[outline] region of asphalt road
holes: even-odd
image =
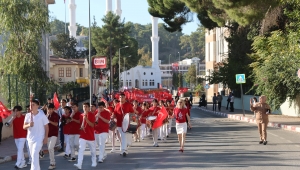
[[[268,145],[258,145],[259,137],[256,126],[252,124],[230,120],[225,118],[221,118],[196,109],[192,109],[192,130],[188,131],[185,149],[184,153],[178,152],[179,146],[175,132],[175,128],[172,129],[172,133],[166,143],[159,143],[160,147],[152,147],[152,140],[150,137],[141,142],[135,143],[129,149],[129,154],[125,158],[116,153],[109,153],[104,163],[98,163],[96,168],[91,168],[91,159],[88,149],[86,150],[82,168],[83,169],[127,170],[174,169],[190,170],[197,169],[220,170],[285,170],[300,170],[300,157],[300,134],[273,128],[268,128]],[[63,170],[76,169],[73,162],[68,162],[62,157],[64,153],[56,153],[57,170]],[[48,169],[49,163],[49,158],[47,154],[43,159],[40,160],[42,170]],[[0,165],[0,169],[7,170],[14,169],[14,162],[8,162]],[[111,150],[109,143],[106,148],[108,153]],[[28,167],[23,169],[30,169]]]

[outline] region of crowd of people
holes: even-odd
[[[175,125],[179,143],[179,151],[184,152],[185,136],[189,127],[191,129],[190,115],[191,103],[188,97],[184,100],[177,97],[171,101],[166,101],[154,99],[150,102],[143,102],[141,103],[137,101],[129,102],[122,92],[118,98],[107,102],[104,100],[97,103],[83,103],[83,112],[80,112],[78,103],[71,100],[61,99],[59,108],[55,108],[52,100],[48,99],[48,103],[41,108],[39,100],[32,100],[30,105],[26,109],[26,114],[22,114],[22,106],[15,106],[13,109],[13,119],[9,126],[13,128],[13,134],[18,152],[17,160],[15,166],[16,169],[25,168],[29,163],[31,166],[31,170],[40,170],[39,159],[44,156],[42,149],[43,144],[47,144],[49,153],[50,165],[47,169],[55,169],[56,165],[54,151],[59,136],[60,147],[59,151],[64,153],[63,157],[69,162],[74,162],[77,169],[81,169],[84,158],[84,153],[87,144],[91,153],[92,161],[91,167],[96,167],[98,163],[103,163],[107,156],[106,149],[106,143],[111,143],[111,153],[119,152],[123,157],[127,156],[129,147],[133,142],[141,142],[148,136],[153,138],[153,147],[159,147],[159,140],[165,142],[171,133],[173,118],[177,124]],[[130,117],[130,121],[136,123],[134,132],[124,131],[123,125],[124,117],[128,114]],[[160,127],[154,127],[155,119],[161,112],[163,106],[167,111],[168,115]],[[26,145],[29,155],[29,161],[26,163],[23,150]],[[118,152],[116,146],[116,141],[120,141],[120,147]]]

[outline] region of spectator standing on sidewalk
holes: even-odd
[[[231,93],[230,104],[230,112],[234,112],[234,100],[235,98],[233,93]]]
[[[192,93],[190,93],[190,96],[189,100],[191,105],[193,105],[193,97]]]
[[[267,126],[269,121],[268,116],[271,112],[270,106],[266,103],[266,96],[263,95],[259,97],[259,102],[253,104],[252,100],[250,100],[250,107],[251,111],[254,111],[256,115],[256,120],[258,128],[258,130],[260,135],[260,139],[259,144],[263,144],[266,145],[267,143]]]
[[[214,93],[214,95],[212,99],[213,101],[213,111],[216,111],[217,99],[216,93]]]
[[[232,94],[230,91],[228,98],[227,99],[227,105],[226,110],[228,110],[228,107],[230,103]]]
[[[222,95],[220,95],[219,91],[217,97],[218,107],[218,111],[221,111],[221,104],[223,99]]]

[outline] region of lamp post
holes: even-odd
[[[120,83],[121,85],[120,80],[121,80],[120,77],[121,64],[120,63],[120,53],[121,49],[128,48],[128,46],[124,46],[126,47],[119,48],[119,90],[120,88]]]
[[[126,76],[127,76],[125,64],[126,58],[124,56],[124,84],[123,82],[125,88],[127,85],[126,80]],[[129,56],[128,57],[128,58],[132,56],[131,55]]]
[[[90,86],[90,103],[92,103],[92,86],[93,88],[92,81],[92,65],[91,50],[91,29],[90,14],[90,0],[89,1],[89,32],[88,30],[89,34],[89,72],[90,78],[89,82]]]
[[[179,71],[180,69],[180,52],[178,52],[179,56],[179,61],[178,66],[179,64]]]
[[[169,67],[172,68],[170,64],[170,58],[171,54],[169,54]],[[170,87],[170,79],[168,79],[168,87]],[[170,69],[170,73],[172,70],[173,69]]]

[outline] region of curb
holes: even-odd
[[[256,124],[256,119],[240,116],[232,114],[222,113],[224,112],[217,112],[209,110],[202,108],[196,107],[192,107],[200,110],[205,111],[219,116],[231,119],[245,122],[250,123]],[[300,133],[300,127],[293,126],[289,125],[283,125],[285,124],[269,122],[268,125],[268,127],[279,128],[281,129],[295,132]]]
[[[16,161],[17,159],[17,155],[14,155],[10,156],[0,157],[0,164],[5,163],[11,161]],[[48,154],[49,152],[46,148],[44,151],[43,149],[44,154]],[[28,158],[28,153],[23,154],[25,155],[25,158]],[[53,150],[57,151],[57,148],[56,148]]]

